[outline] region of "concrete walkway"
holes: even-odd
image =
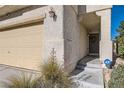
[[[94,56],[88,56],[84,58],[79,62],[78,63],[76,68],[72,73],[72,77],[76,83],[76,87],[81,88],[102,88],[104,87],[103,76],[103,72],[100,62],[98,58]]]

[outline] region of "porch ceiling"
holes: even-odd
[[[84,25],[84,27],[85,27],[89,30],[99,30],[100,28],[100,17],[98,16],[94,13],[89,13],[81,15],[80,16],[80,20],[79,20],[82,25]]]

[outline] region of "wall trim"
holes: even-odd
[[[40,13],[42,14],[38,13],[35,13],[33,10],[32,12],[26,13],[25,13],[21,16],[20,16],[6,20],[0,22],[0,30],[13,27],[18,26],[19,26],[23,25],[37,22],[41,21],[42,22],[46,16],[45,13]]]

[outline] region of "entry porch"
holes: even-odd
[[[84,43],[87,44],[87,54],[85,54],[85,56],[90,55],[97,55],[99,58],[100,62],[103,66],[104,67],[105,67],[104,62],[105,59],[108,59],[112,61],[112,48],[111,33],[111,9],[105,9],[107,10],[95,11],[91,12],[82,14],[79,15],[79,20],[81,28],[84,27],[87,34],[86,35],[87,38],[85,38],[87,42],[88,43]],[[81,36],[82,38],[83,34],[81,31]],[[80,49],[82,49],[81,46]]]

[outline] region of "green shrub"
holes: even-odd
[[[120,45],[118,49],[119,55],[120,57],[124,59],[124,43],[121,47]]]
[[[117,30],[118,34],[120,34],[116,37],[116,41],[118,44],[118,53],[120,57],[124,59],[124,21],[121,21],[119,26]]]
[[[110,88],[124,88],[124,65],[118,65],[117,68],[114,68],[111,75],[111,79],[109,80],[108,85]]]
[[[124,36],[118,36],[117,40],[118,44],[118,53],[120,57],[124,59]]]

